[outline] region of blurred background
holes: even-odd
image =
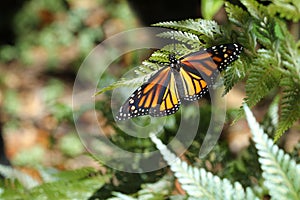
[[[77,71],[87,54],[99,43],[114,34],[133,28],[149,25],[156,22],[194,18],[204,16],[208,19],[213,18],[221,24],[226,22],[225,12],[220,3],[213,16],[201,11],[201,2],[197,0],[191,0],[187,2],[169,0],[165,1],[156,0],[148,2],[136,0],[40,0],[16,0],[12,1],[0,1],[0,94],[1,164],[14,166],[38,180],[42,180],[36,168],[40,166],[62,170],[69,170],[89,166],[105,172],[110,170],[97,162],[88,154],[77,136],[73,121],[72,110],[72,89]],[[228,109],[227,120],[220,142],[206,161],[194,160],[204,136],[199,133],[196,140],[183,158],[206,168],[223,177],[239,176],[242,183],[249,185],[257,182],[260,172],[251,169],[258,169],[254,151],[250,144],[250,134],[245,121],[240,120],[234,126],[230,125],[235,116],[235,112],[241,105],[242,100],[245,96],[243,83],[239,83],[227,96],[227,103]],[[107,99],[105,94],[97,104],[99,121],[103,124],[105,132],[119,145],[129,150],[151,149],[156,148],[148,142],[142,142],[137,139],[129,139],[115,127]],[[111,182],[105,189],[109,190],[118,185],[121,191],[132,192],[138,189],[143,181],[156,181],[164,171],[162,170],[148,175],[124,175],[120,176],[115,172],[115,182]],[[103,79],[110,83],[115,81],[130,68],[140,63],[145,57],[138,54],[127,54],[116,61],[118,69],[107,72]],[[280,142],[282,147],[290,152],[294,152],[299,136],[297,131],[291,130]],[[169,141],[176,133],[178,116],[174,116],[166,128],[164,140]],[[266,111],[266,107],[273,99],[265,99],[255,109],[256,116],[261,122]],[[209,102],[204,98],[200,103],[202,112],[210,116]],[[208,126],[210,117],[202,121],[202,131]],[[89,122],[91,116],[87,113],[82,120]],[[128,188],[127,181],[138,180]],[[230,162],[225,165],[221,163],[226,159]]]

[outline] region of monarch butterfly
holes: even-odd
[[[208,88],[213,84],[214,80],[217,76],[219,71],[224,70],[229,64],[237,59],[243,48],[241,45],[235,43],[231,44],[226,44],[215,46],[195,52],[189,54],[177,60],[174,53],[169,55],[169,64],[160,69],[145,83],[137,89],[132,94],[119,109],[119,113],[115,116],[117,120],[124,120],[143,115],[149,115],[155,117],[170,115],[178,111],[181,101],[195,101],[201,98],[204,94],[208,92]]]

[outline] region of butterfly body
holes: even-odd
[[[189,54],[179,59],[176,58],[175,54],[169,54],[169,66],[165,66],[160,69],[145,83],[136,90],[133,93],[125,102],[121,107],[116,117],[117,120],[124,120],[143,115],[149,115],[155,117],[170,115],[178,111],[179,108],[182,101],[188,102],[195,101],[203,97],[204,94],[208,92],[208,89],[213,83],[220,71],[224,70],[230,63],[237,59],[242,50],[242,46],[237,44],[225,44],[223,45],[215,46],[195,52]]]

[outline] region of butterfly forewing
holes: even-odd
[[[174,75],[172,71],[174,70],[169,67],[164,67],[155,74],[144,84],[140,87],[128,98],[120,109],[118,114],[116,117],[117,120],[125,120],[133,117],[146,115],[150,115],[156,117],[169,115],[175,113],[179,109],[180,103]]]
[[[237,44],[227,44],[223,45],[215,46],[195,52],[183,57],[180,61],[181,66],[180,71],[181,82],[183,82],[184,94],[181,98],[187,101],[194,101],[200,99],[204,94],[208,92],[208,88],[213,84],[218,74],[228,66],[232,62],[237,59],[239,54],[241,53],[242,47]]]

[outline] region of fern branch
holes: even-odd
[[[273,0],[271,4],[268,7],[269,13],[271,13],[274,17],[277,13],[281,16],[279,17],[285,18],[289,20],[293,20],[295,22],[299,21],[300,17],[300,4],[298,0]]]
[[[245,78],[246,74],[246,70],[241,60],[237,60],[227,68],[225,73],[224,76],[224,80],[225,90],[223,95],[227,94],[237,82]]]
[[[164,32],[157,35],[158,37],[174,39],[180,42],[182,42],[189,45],[193,48],[199,47],[200,45],[204,46],[203,45],[200,41],[197,35],[193,34],[193,33],[178,31],[167,31],[169,32]]]
[[[175,22],[177,21],[163,22],[153,24],[153,26],[157,26],[175,29],[181,31],[189,32],[200,36],[200,35],[207,36],[207,38],[216,39],[216,37],[221,37],[222,35],[222,30],[220,26],[214,21],[210,20],[196,19],[197,20],[190,19],[186,20]]]
[[[157,70],[161,67],[160,65],[156,63],[150,62],[146,60],[147,61],[143,61],[141,66],[137,67],[138,68],[134,70],[135,74],[140,77],[140,76],[147,75],[152,72]]]
[[[232,185],[229,180],[225,179],[221,179],[217,176],[214,176],[212,173],[205,171],[205,169],[193,167],[189,166],[187,163],[182,161],[178,158],[171,152],[167,148],[153,133],[150,138],[156,145],[165,160],[170,166],[171,170],[174,172],[175,176],[181,184],[182,187],[187,193],[191,198],[200,199],[226,199],[250,199],[248,200],[259,199],[254,194],[250,188],[246,188],[246,192],[243,188],[240,183],[236,182]]]
[[[274,53],[263,49],[258,50],[258,57],[254,60],[253,65],[257,66],[256,67],[251,69],[249,74],[249,78],[247,79],[246,88],[246,93],[247,95],[246,102],[249,106],[253,106],[259,102],[263,97],[267,95],[272,88],[279,85],[280,73],[276,70],[278,69],[280,65],[275,56]]]
[[[264,19],[266,17],[263,6],[257,1],[253,0],[241,0],[241,3],[246,7],[248,11],[251,15],[252,16],[257,19],[260,20],[260,19]]]
[[[185,44],[178,43],[176,44],[170,44],[165,46],[161,49],[155,52],[150,56],[149,61],[157,62],[160,63],[164,64],[169,63],[169,57],[170,53],[176,53],[177,56],[181,56],[196,51],[195,49],[188,48]],[[199,48],[196,49],[198,50]]]
[[[242,45],[243,43],[244,48],[254,54],[255,52],[256,45],[256,41],[257,37],[256,36],[253,32],[253,19],[251,18],[250,17],[248,12],[244,10],[240,7],[234,5],[227,2],[225,2],[225,7],[228,17],[229,21],[237,27],[234,30],[235,34],[239,35],[238,36],[238,40]]]
[[[260,157],[259,161],[261,165],[263,172],[264,184],[269,190],[272,199],[279,199],[277,200],[288,199],[295,200],[300,199],[300,189],[299,185],[300,181],[300,165],[297,165],[295,161],[291,159],[289,155],[284,153],[283,150],[279,149],[267,135],[263,133],[263,130],[256,121],[252,113],[246,104],[244,104],[244,108],[248,123],[250,127],[253,136],[253,140],[258,151]]]
[[[281,80],[281,85],[283,88],[283,95],[281,104],[281,108],[280,119],[277,130],[276,131],[274,141],[278,140],[283,133],[289,128],[293,125],[294,122],[300,118],[300,106],[299,102],[300,96],[300,77],[298,77],[298,80],[292,79],[290,77],[286,77]]]

